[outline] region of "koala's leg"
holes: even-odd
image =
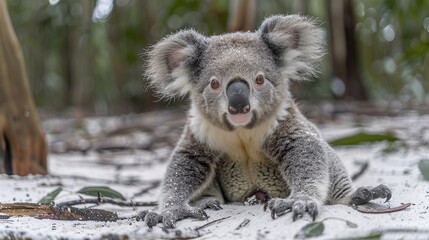
[[[191,218],[204,219],[208,218],[207,214],[199,207],[192,206],[188,203],[192,197],[206,188],[210,183],[214,175],[214,165],[217,155],[208,148],[197,141],[190,132],[185,129],[185,131],[171,158],[162,187],[162,192],[158,212],[148,212],[145,217],[145,221],[150,228],[159,222],[163,222],[164,226],[170,228],[175,227],[175,222],[181,219],[190,217]]]
[[[335,203],[350,205],[360,205],[365,204],[372,200],[380,198],[385,198],[386,202],[390,199],[392,194],[390,189],[384,185],[380,185],[376,187],[361,187],[356,190],[354,189],[351,178],[349,177],[347,172],[344,166],[341,161],[331,148],[329,152],[331,156],[328,158],[332,160],[330,165],[331,183],[331,188],[328,200],[328,203],[336,204]]]
[[[293,221],[302,216],[307,212],[315,220],[321,206],[325,201],[327,197],[329,189],[329,173],[327,156],[325,149],[327,144],[315,134],[310,133],[308,128],[300,128],[300,123],[292,119],[291,122],[284,123],[278,127],[276,131],[269,137],[264,145],[266,154],[275,160],[279,162],[280,170],[283,177],[291,191],[290,195],[285,199],[275,198],[268,201],[264,208],[270,208],[272,217],[281,216],[289,212],[293,212]]]
[[[356,190],[353,186],[352,181],[347,172],[346,169],[341,161],[335,153],[332,148],[328,148],[328,157],[331,161],[330,162],[330,175],[331,181],[330,192],[327,203],[332,204],[339,203],[337,204],[356,205],[360,205],[365,204],[372,200],[380,198],[386,198],[386,203],[391,197],[391,191],[388,187],[384,185],[380,185],[376,187],[361,187]]]

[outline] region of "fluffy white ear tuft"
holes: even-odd
[[[316,74],[318,69],[316,67],[324,53],[323,48],[324,43],[322,35],[322,31],[315,26],[312,20],[303,16],[297,15],[278,15],[267,18],[261,25],[259,32],[260,36],[273,54],[277,63],[283,67],[283,74],[287,79],[298,80],[304,80]]]
[[[192,78],[195,72],[198,71],[201,56],[207,44],[207,39],[202,35],[192,30],[184,30],[163,39],[152,47],[148,54],[148,60],[146,70],[146,75],[149,79],[150,84],[161,97],[172,98],[176,96],[185,96],[190,90],[192,86]]]

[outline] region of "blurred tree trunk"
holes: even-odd
[[[231,0],[229,5],[228,26],[228,32],[243,31],[248,31],[253,30],[254,26],[255,11],[256,5],[256,0]]]
[[[156,12],[154,10],[153,5],[152,5],[154,1],[137,1],[139,8],[142,13],[142,26],[140,29],[140,34],[145,40],[146,45],[148,43],[153,44],[156,38],[155,37],[152,28],[156,22],[155,17]],[[160,101],[156,98],[154,93],[153,88],[147,88],[143,96],[143,104],[141,105],[145,107],[144,111],[145,110],[152,110],[159,109]]]
[[[47,174],[46,160],[47,150],[44,136],[40,128],[37,115],[28,84],[23,57],[19,44],[12,26],[6,4],[4,0],[0,0],[0,163],[0,173],[24,175],[31,174]]]
[[[355,23],[353,7],[351,0],[327,0],[328,15],[330,24],[330,31],[332,55],[332,61],[333,75],[343,81],[345,87],[345,91],[342,98],[358,100],[367,100],[367,94],[358,67],[358,60],[356,47],[355,30]]]
[[[74,33],[75,35],[72,39],[74,42],[75,54],[72,65],[74,78],[72,79],[74,86],[72,99],[73,106],[92,112],[94,108],[94,99],[93,95],[95,91],[94,56],[94,50],[91,43],[92,37],[91,33],[92,19],[92,15],[95,4],[95,1],[81,0],[82,12],[82,17],[78,19],[79,23],[76,24]]]
[[[79,2],[75,1],[66,1],[63,3],[65,6],[63,14],[71,19],[71,20],[63,26],[62,47],[63,54],[61,55],[63,70],[63,75],[65,80],[64,91],[64,100],[65,106],[72,106],[80,110],[85,110],[90,112],[93,110],[94,102],[93,95],[95,86],[93,66],[94,64],[94,51],[91,45],[91,37],[92,13],[94,8],[95,2],[91,1],[81,0]],[[79,17],[71,17],[73,9],[76,5],[80,6],[82,10]]]
[[[298,0],[300,1],[296,1],[292,2],[293,6],[294,12],[305,15],[308,14],[308,0]]]
[[[114,47],[110,49],[112,56],[111,62],[113,70],[115,83],[118,90],[119,96],[116,103],[117,109],[123,113],[128,112],[131,110],[124,93],[127,77],[127,67],[126,58],[123,56],[123,52],[127,52],[126,46],[125,44],[125,49],[123,43],[126,36],[122,36],[122,34],[126,33],[126,25],[130,23],[129,19],[125,20],[128,16],[129,12],[123,7],[116,6],[114,6],[110,15],[110,21],[109,21],[107,34],[110,45]],[[130,4],[137,4],[134,2]]]

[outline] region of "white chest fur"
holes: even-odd
[[[233,131],[227,131],[213,125],[201,116],[193,106],[191,109],[191,119],[190,126],[191,130],[200,141],[208,145],[208,147],[226,154],[231,160],[245,163],[252,162],[265,161],[266,158],[261,149],[263,143],[265,139],[273,130],[277,125],[277,121],[274,119],[269,119],[251,129],[239,128]]]

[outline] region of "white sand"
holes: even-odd
[[[320,127],[327,140],[361,129],[372,131],[392,130],[414,147],[387,155],[382,155],[381,151],[387,144],[382,143],[335,149],[351,172],[356,172],[359,168],[354,162],[370,161],[370,168],[355,182],[356,186],[373,186],[383,183],[392,189],[394,195],[388,203],[378,200],[373,202],[388,207],[395,207],[403,203],[413,203],[407,210],[386,214],[366,214],[358,212],[349,206],[339,205],[323,206],[316,222],[331,217],[340,218],[358,224],[357,228],[349,228],[344,221],[334,220],[326,220],[324,233],[318,239],[348,238],[352,237],[365,236],[374,231],[384,231],[383,239],[429,239],[429,181],[424,180],[417,166],[418,161],[424,158],[429,159],[429,148],[420,144],[422,139],[429,142],[429,131],[424,132],[429,126],[429,116],[410,115],[392,118],[366,118],[362,127],[354,127],[346,116],[336,122]],[[311,220],[308,215],[294,223],[290,214],[272,220],[269,212],[264,212],[261,205],[248,206],[232,205],[223,205],[223,210],[218,211],[206,210],[211,219],[206,221],[184,220],[177,223],[177,228],[166,233],[161,228],[161,224],[151,230],[146,227],[145,223],[132,220],[123,220],[113,222],[38,220],[30,217],[15,217],[5,220],[0,220],[0,239],[14,239],[10,236],[37,239],[55,239],[59,238],[78,239],[96,239],[109,234],[125,235],[132,239],[151,239],[201,236],[200,239],[292,239],[299,230]],[[86,156],[79,154],[56,155],[52,153],[49,157],[49,165],[50,173],[56,175],[75,175],[108,180],[134,178],[144,180],[152,180],[161,179],[165,170],[165,163],[157,163],[118,168],[108,164],[100,164],[100,156],[93,153]],[[73,192],[84,186],[107,185],[101,181],[89,181],[64,177],[41,176],[15,177],[0,175],[0,203],[23,202],[36,202],[55,188],[60,182],[65,190],[58,197],[57,202],[79,198]],[[111,184],[110,187],[119,191],[129,198],[146,186],[127,186],[119,184]],[[145,208],[135,209],[125,208],[109,205],[104,205],[98,208],[115,211],[121,216],[130,216]],[[156,189],[134,200],[138,201],[151,201],[156,200],[160,189]],[[206,227],[199,231],[193,230],[197,227],[224,217],[228,218]],[[115,156],[121,161],[138,162],[139,158],[128,156]],[[250,219],[249,224],[239,230],[235,230],[245,219]],[[160,151],[159,154],[166,155],[166,151]]]

